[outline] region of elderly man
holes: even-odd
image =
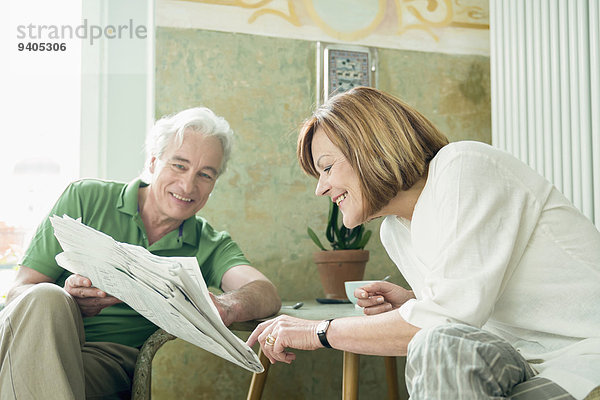
[[[205,108],[193,108],[159,120],[149,134],[147,144],[147,179],[136,179],[128,184],[88,179],[70,184],[49,214],[81,218],[83,223],[112,236],[115,240],[142,246],[159,256],[196,256],[207,285],[221,288],[225,293],[212,298],[225,325],[275,314],[281,304],[275,287],[264,275],[250,265],[238,246],[227,233],[214,230],[204,219],[195,215],[206,203],[218,178],[224,171],[230,154],[233,133],[226,121]],[[47,217],[39,227],[22,261],[14,285],[7,296],[7,306],[0,315],[0,399],[37,398],[83,399],[88,398],[120,398],[130,391],[132,375],[139,347],[157,329],[154,325],[118,299],[96,288],[88,278],[70,273],[56,265],[55,256],[62,251],[54,236],[50,222]]]

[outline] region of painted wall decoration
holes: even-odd
[[[214,19],[214,15],[221,14],[219,30],[224,30],[283,37],[342,42],[381,47],[488,55],[489,53],[489,8],[487,0],[186,0],[182,2],[168,2],[159,0],[158,5],[164,9],[179,7],[203,7],[204,14],[212,16],[190,27],[211,29],[209,19]],[[166,26],[175,26],[179,22],[167,18],[157,23]],[[174,5],[175,3],[189,3],[195,6]]]
[[[281,10],[277,3],[283,2],[274,0],[187,0],[196,2],[240,7],[255,10],[248,18],[248,23],[253,23],[260,17],[267,14],[275,15],[286,20],[291,24],[297,26],[304,25],[296,9],[303,8],[313,22],[329,35],[345,41],[354,41],[365,37],[380,27],[386,14],[395,12],[397,28],[397,34],[401,35],[410,29],[420,29],[429,33],[434,39],[439,40],[433,28],[446,27],[458,27],[476,29],[489,29],[488,12],[487,2],[478,1],[444,0],[373,0],[369,1],[359,0],[303,0],[302,2],[287,0],[287,10]]]

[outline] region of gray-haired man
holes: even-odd
[[[118,241],[139,245],[160,256],[191,256],[197,259],[207,286],[220,287],[225,293],[212,297],[225,325],[275,314],[281,303],[275,287],[263,274],[251,266],[238,246],[227,233],[214,230],[204,219],[195,215],[206,203],[217,179],[225,169],[231,150],[232,132],[227,122],[206,108],[193,108],[159,120],[150,133],[147,143],[147,182],[139,178],[127,184],[89,179],[74,182],[68,187],[52,209],[49,215],[67,215],[109,235]],[[49,393],[65,399],[98,398],[118,398],[130,390],[133,370],[139,347],[157,327],[116,298],[96,288],[88,278],[68,272],[57,265],[54,257],[62,251],[54,236],[50,222],[47,217],[39,227],[23,259],[14,284],[7,297],[7,306],[0,314],[0,398],[43,398]]]

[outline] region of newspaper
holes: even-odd
[[[89,278],[94,286],[120,299],[156,325],[173,335],[219,356],[252,372],[264,372],[256,353],[224,325],[214,304],[211,300],[196,259],[192,257],[162,257],[151,254],[148,250],[142,247],[116,241],[111,237],[65,215],[61,217],[55,216],[50,217],[56,236],[64,251],[56,256],[58,264],[69,271]]]

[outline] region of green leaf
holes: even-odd
[[[336,204],[331,201],[329,207],[328,220],[328,224],[326,230],[326,237],[333,247],[335,240],[335,234],[334,227],[337,223],[337,211]]]
[[[313,230],[309,227],[307,228],[307,232],[309,236],[313,241],[320,249],[325,251],[326,250]]]
[[[360,226],[356,227],[350,231],[350,235],[349,233],[348,238],[349,241],[353,240],[357,238],[360,240],[360,238],[362,235],[363,226],[362,225],[358,225]]]
[[[329,203],[328,223],[325,231],[325,235],[333,250],[354,249],[363,249],[366,245],[371,235],[371,231],[366,231],[364,225],[360,225],[352,229],[346,228],[340,220],[339,213],[340,213],[339,208],[333,201]],[[308,234],[316,245],[323,250],[325,249],[314,232],[309,227]]]
[[[364,249],[371,236],[372,232],[370,230],[366,232],[365,233],[362,238],[362,240],[358,243],[357,248],[358,249]]]
[[[331,245],[335,248],[333,249],[339,248],[344,249],[344,241],[342,240],[342,236],[339,228],[337,225],[333,225],[334,237],[334,241]],[[335,240],[336,237],[339,240]]]

